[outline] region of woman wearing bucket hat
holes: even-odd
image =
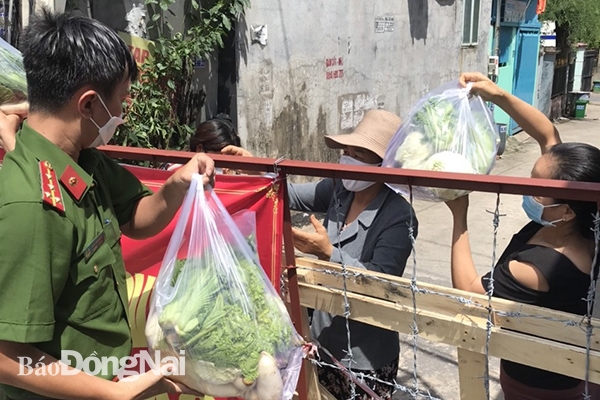
[[[324,223],[319,222],[312,214],[310,218],[315,232],[308,232],[297,229],[293,230],[295,247],[302,252],[314,255],[321,259],[346,265],[352,267],[401,276],[412,248],[409,232],[412,220],[413,233],[416,237],[417,220],[409,203],[382,183],[364,181],[324,179],[315,183],[289,184],[290,208],[297,211],[325,213]],[[351,320],[349,324],[352,359],[352,366],[348,360],[348,337],[346,318],[315,310],[312,318],[311,331],[313,338],[337,360],[354,372],[359,372],[386,382],[391,382],[396,378],[399,355],[399,338],[398,333]],[[381,164],[387,145],[401,124],[400,118],[389,112],[381,110],[370,110],[352,133],[324,137],[327,147],[344,150],[339,161],[343,164],[361,166],[377,166]],[[351,382],[338,368],[324,366],[318,368],[319,381],[336,398],[345,400],[351,397]],[[364,383],[383,399],[391,398],[393,387],[367,378]],[[355,386],[358,398],[371,398],[362,388]],[[325,352],[321,351],[323,361],[330,364],[334,362]],[[229,154],[243,155],[240,148],[230,148]]]

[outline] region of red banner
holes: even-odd
[[[282,208],[281,193],[279,189],[279,183],[268,177],[264,177],[240,175],[217,175],[214,190],[231,215],[243,210],[248,210],[256,212],[257,230],[257,244],[260,262],[274,285],[278,289],[280,282],[282,233]],[[139,241],[124,237],[122,239],[123,254],[127,271],[132,274],[141,273],[157,276],[163,256],[176,225],[178,218],[178,214],[168,227],[159,234],[151,238]],[[132,172],[145,184],[152,190],[158,190],[162,184],[173,172],[139,167],[125,166]]]

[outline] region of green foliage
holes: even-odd
[[[194,130],[197,115],[204,102],[205,94],[193,80],[195,60],[209,55],[218,46],[223,47],[223,38],[232,28],[237,20],[249,4],[249,0],[216,0],[204,8],[200,1],[190,0],[185,2],[185,10],[184,33],[174,31],[168,19],[174,15],[170,8],[176,0],[146,0],[146,5],[151,16],[149,30],[154,38],[154,48],[151,55],[140,68],[141,78],[131,85],[131,93],[132,101],[126,114],[127,122],[115,136],[114,143],[119,145],[161,149],[183,149]]]
[[[541,20],[555,21],[557,24],[557,28],[562,28],[568,35],[568,41],[570,45],[574,45],[579,42],[588,44],[590,46],[596,48],[600,47],[600,1],[596,0],[548,0],[546,10],[540,17]]]

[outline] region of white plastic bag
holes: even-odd
[[[392,168],[400,168],[461,173],[489,174],[494,165],[500,140],[497,128],[489,109],[480,97],[470,94],[470,87],[461,87],[458,81],[453,81],[430,92],[416,104],[388,145],[382,166]],[[431,201],[445,201],[452,200],[468,193],[460,190],[439,188],[413,187],[413,198]],[[390,184],[388,185],[405,196],[409,195],[409,189],[406,185]]]
[[[245,209],[231,215],[233,220],[240,232],[246,240],[250,248],[253,252],[258,258],[258,247],[256,229],[256,212],[246,209]]]
[[[295,330],[284,304],[261,267],[257,257],[227,211],[211,188],[204,190],[201,179],[198,174],[194,179],[182,207],[181,215],[166,252],[153,292],[150,311],[146,327],[146,335],[150,351],[160,350],[161,357],[185,355],[185,375],[171,378],[212,397],[236,397],[265,400],[287,400],[292,398],[298,379],[302,361],[302,339]]]

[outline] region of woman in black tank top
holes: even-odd
[[[562,311],[583,315],[587,312],[586,298],[591,279],[592,261],[594,256],[593,217],[597,210],[597,204],[593,203],[535,196],[523,196],[523,210],[532,221],[516,233],[497,263],[494,274],[494,296]],[[505,92],[480,73],[468,73],[461,76],[461,83],[472,82],[474,93],[502,108],[540,145],[542,156],[536,161],[531,174],[532,178],[590,182],[600,182],[600,150],[587,144],[577,143],[562,143],[555,127],[540,111],[514,96]],[[502,360],[500,381],[506,400],[583,400],[583,382],[577,379],[508,361]],[[478,276],[471,253],[467,228],[468,195],[447,203],[453,216],[451,268],[453,287],[483,294],[487,292],[490,275]],[[597,385],[589,385],[593,388],[592,399],[600,399]]]

